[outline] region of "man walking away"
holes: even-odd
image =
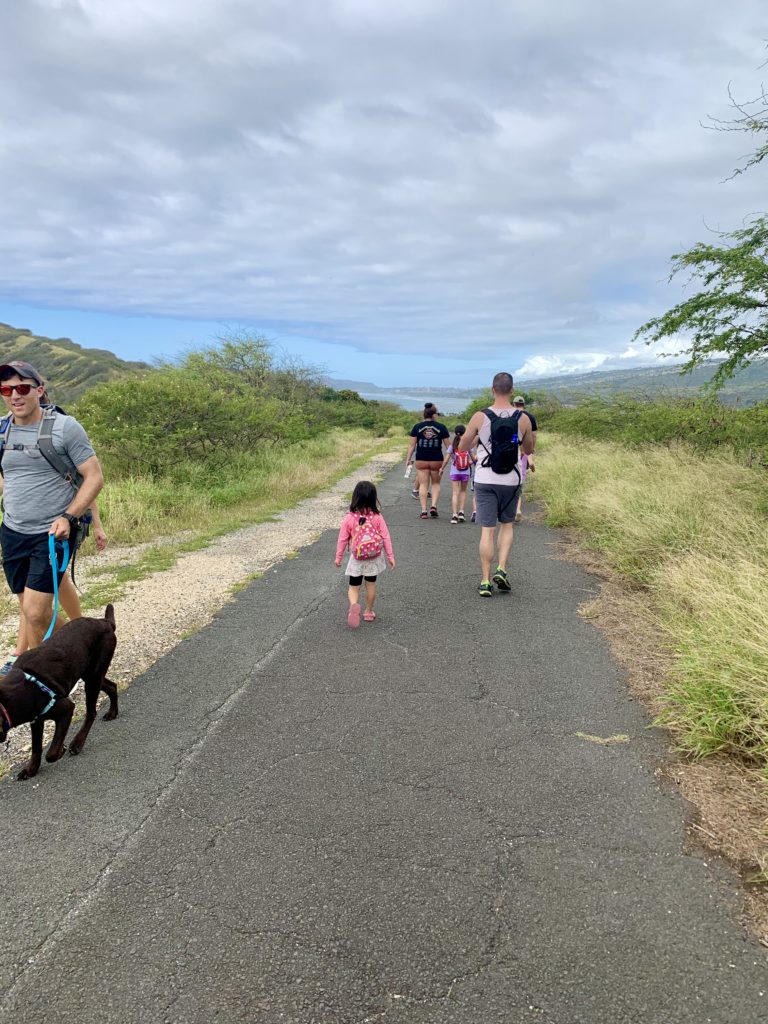
[[[523,454],[521,461],[522,477],[520,493],[518,498],[515,519],[516,524],[522,520],[522,501],[527,472],[535,472],[535,467],[533,454],[527,455]],[[535,451],[538,427],[536,419],[532,412],[528,412],[525,408],[525,400],[523,396],[516,396],[513,400],[513,405],[516,410],[526,411],[531,424],[533,436],[533,450]]]
[[[477,504],[477,521],[482,528],[479,548],[482,576],[478,591],[482,597],[492,597],[494,582],[500,592],[510,592],[511,586],[507,573],[507,565],[513,542],[514,519],[522,480],[521,457],[533,453],[534,439],[530,419],[525,412],[514,408],[510,400],[514,384],[510,373],[500,372],[495,375],[492,386],[493,402],[491,406],[474,414],[459,445],[459,451],[468,451],[477,444],[477,461],[475,475],[475,492]],[[492,566],[496,554],[496,568],[492,575]]]
[[[26,361],[14,361],[0,366],[0,393],[10,415],[10,422],[3,420],[1,457],[4,482],[4,516],[0,532],[4,571],[11,591],[19,597],[27,644],[30,649],[39,645],[52,619],[53,570],[49,560],[49,534],[61,541],[75,534],[81,517],[93,503],[103,485],[101,467],[83,427],[73,417],[56,413],[51,426],[51,442],[59,461],[67,466],[67,479],[45,458],[40,429],[45,415],[40,403],[45,391],[41,375]]]

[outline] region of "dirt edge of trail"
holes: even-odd
[[[723,858],[738,872],[743,888],[745,925],[761,944],[768,947],[768,890],[762,879],[768,877],[768,786],[762,771],[733,757],[714,755],[698,761],[674,748],[674,733],[666,732],[670,742],[668,759],[656,769],[657,778],[674,785],[686,801],[688,838],[693,845]],[[614,656],[624,670],[632,699],[637,699],[654,715],[660,712],[664,678],[672,661],[672,655],[647,639],[658,635],[640,592],[633,592],[622,578],[596,553],[585,549],[577,531],[565,531],[564,541],[558,545],[560,556],[579,565],[600,581],[600,595],[582,606],[580,613],[603,633]]]

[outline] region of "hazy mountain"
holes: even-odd
[[[596,371],[588,373],[521,381],[521,389],[532,392],[545,391],[558,397],[565,402],[571,402],[588,395],[608,395],[619,392],[628,393],[640,398],[657,398],[661,395],[686,397],[700,395],[702,387],[710,381],[715,371],[715,364],[710,363],[695,369],[689,374],[680,374],[680,366],[660,366],[613,371]],[[758,361],[735,375],[722,389],[719,398],[725,404],[748,405],[768,399],[768,361]]]
[[[67,338],[52,339],[32,334],[29,330],[16,328],[0,323],[0,356],[3,363],[19,359],[30,362],[48,383],[51,396],[56,402],[64,406],[74,401],[89,387],[117,377],[149,370],[149,364],[122,360],[107,350],[84,348]]]
[[[515,380],[515,390],[529,393],[547,391],[568,404],[589,395],[608,395],[619,392],[629,393],[638,397],[657,398],[661,395],[680,396],[691,396],[699,394],[702,387],[710,381],[715,371],[715,364],[710,363],[695,370],[690,374],[681,375],[679,364],[573,374],[526,380],[521,378]],[[768,361],[758,361],[740,372],[725,385],[719,399],[726,404],[747,405],[768,399]],[[326,378],[328,385],[337,389],[346,388],[374,396],[378,393],[416,397],[428,394],[436,400],[442,397],[457,397],[469,400],[482,392],[482,387],[458,388],[405,386],[397,387],[381,387],[369,382]]]

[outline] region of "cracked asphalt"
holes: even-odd
[[[245,589],[210,625],[160,660],[122,695],[120,719],[95,725],[83,755],[45,766],[34,782],[2,784],[0,1023],[29,1024],[60,1017],[80,1023],[414,1024],[746,1024],[766,1020],[768,980],[764,950],[741,927],[739,894],[729,870],[686,844],[683,802],[653,776],[666,744],[632,700],[601,636],[576,610],[598,590],[593,579],[555,554],[556,533],[532,522],[518,528],[512,564],[514,594],[483,601],[476,596],[476,528],[420,520],[398,469],[380,487],[399,565],[381,578],[378,622],[347,630],[343,578],[332,565],[336,535],[331,532]],[[606,747],[575,736],[579,732],[605,737],[626,732],[630,743]]]

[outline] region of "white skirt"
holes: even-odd
[[[374,559],[360,560],[350,555],[345,572],[349,576],[368,576],[379,575],[386,570],[386,556],[384,551]]]

